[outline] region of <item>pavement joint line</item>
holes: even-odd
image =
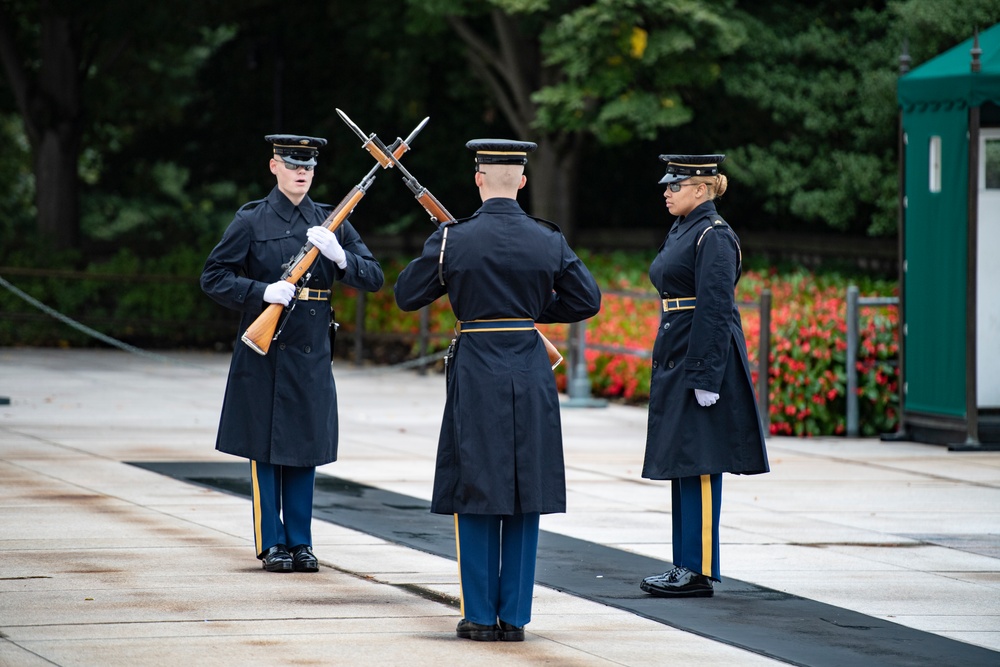
[[[769,440],[767,444],[769,454],[773,456],[775,452],[783,451],[798,456],[825,460],[843,464],[888,471],[899,474],[908,474],[918,477],[923,477],[931,480],[952,483],[952,484],[973,486],[991,489],[1000,489],[1000,484],[993,484],[966,479],[959,479],[927,472],[903,469],[871,461],[859,461],[854,459],[839,457],[825,453],[814,453],[797,450],[785,449],[775,445]],[[974,452],[962,452],[959,454],[974,454]]]

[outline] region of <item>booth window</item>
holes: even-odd
[[[1000,139],[987,139],[985,142],[985,157],[984,164],[985,189],[1000,189]]]
[[[933,194],[941,191],[941,136],[931,136],[929,143],[929,189]]]

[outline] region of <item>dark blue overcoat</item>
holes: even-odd
[[[466,333],[459,335],[449,373],[446,404],[439,440],[431,510],[438,513],[511,515],[516,512],[565,512],[566,498],[559,402],[553,372],[540,336],[531,330],[518,332]],[[447,293],[456,319],[463,321],[482,319],[522,318],[541,323],[578,321],[595,315],[600,309],[600,290],[588,269],[572,250],[556,225],[527,216],[514,199],[491,198],[472,217],[442,226],[426,241],[421,256],[410,263],[400,275],[395,286],[396,302],[404,310],[417,310]],[[444,286],[439,282],[439,260],[445,228],[448,233],[443,263]]]
[[[278,339],[272,343],[267,355],[261,356],[240,341],[241,335],[268,304],[263,301],[264,288],[281,278],[283,266],[306,244],[306,229],[323,223],[331,211],[330,207],[314,203],[307,195],[297,207],[275,187],[266,199],[243,205],[208,258],[201,277],[201,287],[212,299],[226,307],[242,312],[224,399],[216,445],[219,451],[275,465],[311,467],[337,460],[338,426],[336,389],[331,369],[330,304],[324,301],[299,301],[289,314]],[[330,289],[335,281],[368,291],[378,291],[384,280],[382,269],[351,224],[345,220],[335,232],[348,257],[344,271],[319,254],[306,286],[316,289]]]
[[[662,312],[653,350],[646,450],[642,477],[654,479],[668,479],[720,473],[754,474],[768,472],[763,430],[755,398],[741,319],[734,292],[740,273],[740,254],[738,238],[717,212],[714,202],[705,202],[673,224],[650,267],[649,277],[662,298],[696,297],[695,309]],[[693,392],[696,388],[721,394],[717,403],[709,407],[699,406]]]

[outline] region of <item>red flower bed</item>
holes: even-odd
[[[802,270],[788,273],[745,271],[737,289],[751,366],[756,369],[759,360],[760,316],[758,306],[763,288],[772,290],[771,347],[767,360],[770,433],[803,436],[843,434],[846,430],[846,293],[848,281],[838,276],[815,276]],[[659,301],[645,273],[651,257],[618,253],[597,256],[581,253],[604,291],[601,312],[586,323],[586,359],[592,395],[640,404],[648,400],[650,373],[649,358],[659,322]],[[860,308],[858,363],[859,428],[863,436],[895,431],[898,419],[897,358],[898,313],[896,307]],[[404,263],[386,262],[386,288],[368,296],[365,327],[368,332],[395,333],[416,338],[420,326],[418,313],[403,313],[395,307],[391,287]],[[439,335],[431,340],[433,350],[445,348],[455,322],[446,298],[430,307],[430,331]],[[356,295],[353,289],[340,289],[334,304],[348,332],[352,327]],[[892,296],[897,294],[894,282],[862,280],[859,288],[862,295]],[[565,354],[569,347],[569,325],[542,325],[538,326]],[[556,370],[560,389],[566,391],[566,362]]]

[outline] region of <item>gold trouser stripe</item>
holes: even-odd
[[[461,617],[465,618],[464,603],[464,596],[462,586],[461,561],[458,514],[454,513],[454,519],[456,542],[456,553],[458,568],[459,591],[460,611]]]
[[[710,475],[700,475],[701,487],[702,527],[702,573],[710,577],[712,572],[713,544],[713,507],[711,479]]]
[[[251,474],[252,480],[254,529],[256,552],[258,554],[262,553],[262,522],[260,500],[260,489],[257,471],[256,461],[251,460]]]

